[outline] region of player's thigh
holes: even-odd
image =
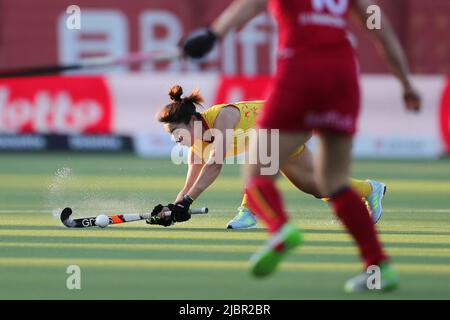
[[[352,136],[344,133],[324,132],[319,135],[319,154],[316,173],[319,187],[323,194],[333,194],[348,183],[348,179],[350,171],[352,142]]]
[[[287,161],[282,168],[282,172],[287,179],[303,192],[310,194],[316,197],[321,197],[321,194],[318,188],[315,180],[314,169],[313,155],[309,148],[305,145],[303,150],[298,154],[289,157]]]
[[[256,134],[251,137],[250,141],[249,152],[250,156],[249,160],[244,167],[244,177],[247,182],[250,177],[265,175],[270,178],[275,179],[280,170],[289,157],[296,149],[300,145],[305,143],[309,138],[309,133],[299,132],[286,132],[269,130],[266,134],[261,131],[262,129],[258,129]],[[271,157],[266,157],[269,153]]]

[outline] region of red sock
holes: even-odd
[[[383,252],[382,246],[378,239],[375,228],[368,211],[361,199],[351,188],[347,188],[331,199],[331,202],[335,213],[340,219],[346,227],[348,231],[356,242],[359,248],[361,256],[366,265],[366,268],[371,265],[377,265],[382,261],[387,260],[387,256]]]
[[[248,198],[248,205],[253,212],[266,223],[269,233],[273,233],[277,231],[287,222],[288,218],[283,206],[281,196],[275,185],[274,181],[266,177],[258,176],[260,177],[255,177],[250,180],[246,187],[245,192]]]

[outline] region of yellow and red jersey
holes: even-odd
[[[248,130],[254,127],[256,119],[262,108],[264,101],[245,101],[229,104],[220,104],[214,105],[200,113],[205,129],[213,129],[218,115],[223,107],[234,107],[240,111],[240,119],[234,130],[233,137],[233,142],[227,152],[226,157],[231,157],[246,152],[248,146],[246,141],[246,137],[248,133]],[[212,142],[210,141],[196,140],[191,148],[194,153],[203,159],[207,159],[211,150]]]
[[[245,101],[233,103],[214,105],[202,112],[200,112],[202,122],[205,129],[213,129],[217,118],[223,107],[234,107],[238,109],[240,113],[240,119],[235,128],[233,134],[233,140],[232,144],[227,151],[226,157],[230,157],[245,153],[248,149],[248,137],[250,129],[254,128],[256,121],[256,119],[262,110],[264,102],[263,100],[258,100],[254,101]],[[212,145],[212,141],[196,140],[191,148],[192,151],[198,156],[205,160],[208,159]],[[303,150],[303,145],[294,153],[297,154]]]

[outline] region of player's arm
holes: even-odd
[[[205,164],[201,169],[201,171],[192,187],[188,190],[188,195],[194,200],[216,180],[220,173],[226,156],[227,150],[231,147],[233,138],[226,135],[226,130],[234,130],[240,119],[240,112],[234,107],[224,107],[219,113],[214,124],[215,136],[221,135],[224,139],[215,139],[208,159]]]
[[[192,147],[190,147],[188,153],[188,169],[186,177],[185,183],[182,189],[178,194],[175,200],[175,203],[181,201],[186,194],[187,194],[189,190],[197,179],[204,165],[203,159],[193,152]]]
[[[188,152],[188,169],[186,177],[185,183],[182,189],[178,194],[174,202],[175,203],[181,202],[188,191],[194,183],[200,173],[204,163],[201,157],[196,154],[191,146]],[[171,217],[163,216],[160,215],[164,209],[169,207],[171,205],[164,206],[161,204],[157,204],[153,209],[151,213],[151,218],[147,219],[146,220],[148,224],[155,224],[162,225],[166,227],[172,225],[173,222]]]
[[[219,113],[214,124],[215,133],[218,137],[219,131],[225,139],[215,139],[213,143],[212,150],[208,159],[203,166],[200,171],[197,178],[192,186],[179,202],[178,200],[175,204],[168,204],[167,206],[171,212],[170,219],[160,219],[163,221],[157,223],[168,226],[176,222],[181,222],[189,220],[191,216],[189,209],[192,203],[207,187],[213,183],[220,173],[222,166],[228,147],[233,141],[228,141],[226,133],[226,129],[234,129],[240,118],[240,112],[233,107],[229,108],[224,107]],[[224,152],[219,152],[218,148],[223,148]],[[219,154],[221,158],[217,159]]]
[[[413,86],[410,80],[408,61],[400,43],[392,28],[389,19],[383,13],[381,21],[381,29],[368,30],[374,35],[377,47],[380,51],[394,73],[402,84],[404,93],[404,98],[407,109],[414,111],[419,111],[421,102],[420,96]],[[369,0],[353,0],[352,3],[351,13],[354,19],[366,29],[367,9],[374,2]]]
[[[235,0],[215,19],[211,26],[195,32],[189,35],[185,41],[183,46],[183,50],[186,55],[192,58],[201,58],[211,51],[218,39],[224,36],[227,32],[233,28],[241,26],[264,10],[267,4],[267,0]]]

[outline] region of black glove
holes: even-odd
[[[201,58],[212,50],[218,38],[216,34],[209,28],[204,28],[199,30],[195,31],[188,35],[184,42],[183,47],[183,51],[185,55],[194,58]]]
[[[165,227],[172,225],[172,220],[171,216],[166,217],[162,217],[159,215],[164,207],[162,204],[157,204],[159,205],[155,206],[151,213],[151,217],[145,220],[147,224],[161,225]]]
[[[191,214],[189,212],[190,205],[192,204],[193,200],[187,195],[185,195],[182,200],[174,204],[169,204],[168,206],[172,213],[171,217],[173,222],[182,222],[187,221],[191,218]]]

